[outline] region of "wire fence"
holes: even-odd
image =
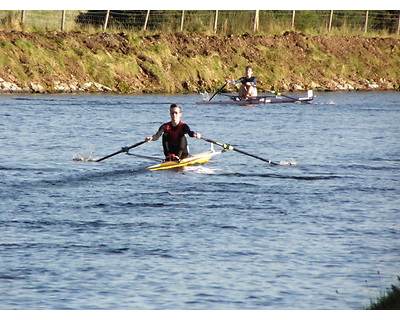
[[[329,33],[337,32],[346,33],[375,33],[400,35],[400,10],[375,10],[369,11],[355,10],[219,10],[97,10],[4,10],[0,12],[0,29],[7,30],[60,31],[103,31],[136,32],[144,31],[157,32],[213,32],[219,34],[231,34],[256,33],[275,34],[288,29],[302,32]]]

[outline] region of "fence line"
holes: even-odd
[[[134,11],[108,10],[88,10],[84,11],[74,10],[9,10],[0,12],[0,28],[9,29],[18,25],[22,28],[31,28],[37,30],[59,30],[63,31],[93,29],[124,31],[136,31],[145,30],[165,32],[172,31],[203,32],[212,31],[216,33],[271,32],[290,28],[298,31],[315,30],[320,32],[338,30],[361,32],[381,31],[393,34],[400,35],[400,10],[377,10],[373,11],[351,10],[274,10],[182,10],[178,11],[170,10],[138,10]]]

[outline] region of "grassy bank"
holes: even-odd
[[[400,86],[400,39],[392,38],[366,38],[358,36],[312,36],[290,31],[278,36],[267,36],[246,34],[239,36],[221,36],[201,34],[174,33],[170,34],[141,35],[120,33],[44,32],[0,31],[0,79],[15,84],[22,90],[32,92],[39,85],[46,91],[73,91],[86,90],[88,83],[99,83],[116,92],[127,93],[149,92],[180,93],[212,91],[221,86],[227,77],[235,79],[242,76],[246,65],[252,64],[260,87],[283,91],[312,89],[317,90],[366,90],[371,89],[398,90]],[[92,86],[90,90],[99,89]]]

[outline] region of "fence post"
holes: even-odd
[[[108,24],[110,12],[110,10],[107,10],[107,12],[104,24],[104,31],[106,31]]]
[[[259,10],[255,10],[254,26],[253,29],[254,32],[257,32],[259,28]]]
[[[328,27],[328,32],[332,32],[331,31],[333,16],[333,10],[331,10],[330,13],[330,15]]]
[[[218,11],[217,9],[215,13],[214,26],[214,34],[217,30],[218,16]]]
[[[185,11],[186,10],[182,10],[181,23],[180,31],[183,32],[184,21]]]
[[[23,25],[25,21],[25,10],[22,10],[21,13],[21,25]]]
[[[367,33],[368,29],[368,20],[369,12],[367,9],[365,19],[364,32],[365,33]]]
[[[143,30],[144,32],[147,28],[148,21],[150,13],[150,10],[147,10],[145,21],[143,28]]]
[[[62,10],[61,25],[61,31],[64,31],[65,23],[66,10]]]
[[[295,10],[293,10],[292,13],[292,18],[291,25],[292,29],[294,29],[295,23]]]

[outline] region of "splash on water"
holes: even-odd
[[[189,166],[185,167],[185,171],[188,172],[192,172],[202,174],[214,174],[216,171],[216,169],[201,165],[197,165],[199,166]]]
[[[211,96],[207,93],[209,92],[203,91],[205,92],[200,92],[200,93],[202,97],[203,101],[209,101],[210,97]]]
[[[280,161],[279,165],[282,166],[296,166],[297,164],[296,160],[292,158],[291,159],[290,161]]]
[[[327,101],[329,102],[313,102],[309,104],[316,105],[336,105],[336,103],[332,101]]]
[[[94,158],[93,155],[93,151],[89,150],[85,150],[85,151],[80,152],[74,155],[73,156],[73,161],[80,161],[93,162],[97,160],[97,158]]]

